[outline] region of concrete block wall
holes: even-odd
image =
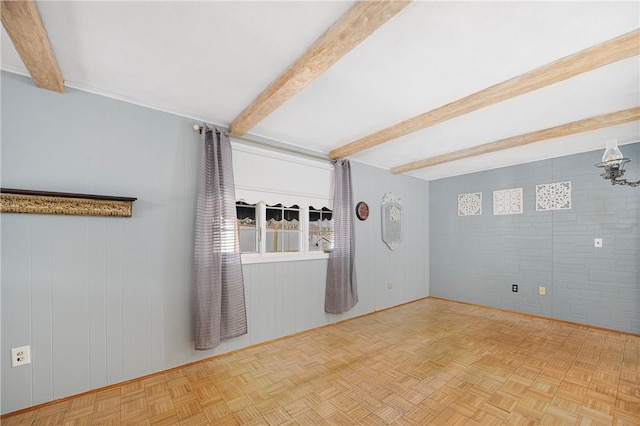
[[[430,295],[629,332],[640,333],[640,188],[613,186],[599,176],[600,170],[592,166],[601,160],[602,151],[585,153],[433,181],[430,186]],[[538,212],[535,208],[535,185],[565,181],[572,182],[572,209]],[[493,215],[493,191],[523,187],[523,214],[499,216]],[[482,216],[457,216],[457,194],[482,192]],[[639,180],[640,143],[621,146],[623,154],[634,159],[628,172],[629,180]],[[594,238],[603,238],[603,248],[594,248]],[[520,286],[517,294],[511,291],[512,283]],[[537,294],[540,286],[546,287],[546,295]]]

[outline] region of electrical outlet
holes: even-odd
[[[518,285],[516,284],[512,284],[512,292],[518,292]]]
[[[544,286],[540,286],[539,289],[539,295],[546,295],[546,288]]]
[[[601,238],[595,238],[594,241],[594,247],[597,248],[602,248],[603,246],[603,239]]]
[[[394,284],[392,282],[388,282],[388,289],[392,289],[394,288]]]
[[[31,362],[30,351],[30,346],[22,346],[24,347],[11,348],[11,363],[12,367],[16,367],[32,363]]]
[[[379,306],[378,305],[374,305],[374,312],[379,310]]]

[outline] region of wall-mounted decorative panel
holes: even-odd
[[[398,247],[402,239],[402,216],[401,197],[393,192],[389,192],[383,196],[382,205],[382,239],[389,248],[389,249],[394,250]]]
[[[536,211],[565,210],[571,209],[571,181],[562,182],[536,185]]]
[[[493,215],[500,215],[523,214],[523,188],[514,188],[510,189],[495,191],[493,193]]]
[[[458,194],[458,216],[467,216],[482,215],[482,192],[473,193]]]
[[[94,195],[12,189],[2,188],[0,196],[0,212],[7,213],[23,213],[46,214],[74,215],[132,217],[132,204],[137,198]]]

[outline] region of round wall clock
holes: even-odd
[[[356,215],[358,219],[363,221],[367,219],[369,215],[369,209],[368,204],[362,201],[357,203],[356,208]]]

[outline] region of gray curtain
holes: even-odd
[[[342,313],[347,311],[357,304],[358,300],[355,264],[355,242],[353,222],[354,212],[350,164],[348,160],[338,160],[335,165],[334,202],[333,216],[334,226],[334,246],[329,256],[326,285],[325,302],[325,312],[330,313]]]
[[[231,146],[228,135],[219,129],[208,130],[205,126],[203,130],[205,150],[201,166],[201,174],[197,200],[194,260],[195,272],[194,306],[195,322],[195,349],[200,350],[210,349],[218,345],[220,341],[247,333],[245,297],[237,230]]]

